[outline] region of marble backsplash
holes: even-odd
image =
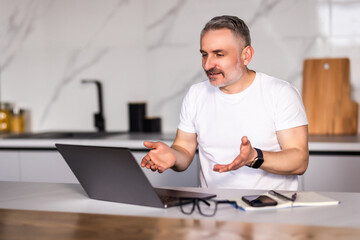
[[[351,0],[192,0],[0,0],[0,101],[10,102],[31,112],[32,131],[59,130],[94,130],[93,115],[98,110],[95,85],[81,83],[82,79],[97,79],[103,82],[105,118],[108,130],[128,130],[128,102],[147,102],[147,115],[161,117],[163,132],[176,132],[182,100],[191,84],[207,79],[201,67],[201,56],[199,52],[199,34],[206,21],[217,15],[237,15],[248,23],[252,36],[252,44],[255,50],[255,55],[249,68],[292,82],[301,92],[303,60],[307,58],[348,57],[351,62],[351,96],[353,101],[360,103],[360,57],[360,1]]]

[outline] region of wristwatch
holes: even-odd
[[[263,164],[264,160],[262,151],[260,149],[254,148],[257,152],[258,155],[257,156],[252,163],[251,162],[248,166],[252,168],[257,169]]]

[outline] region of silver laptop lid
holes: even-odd
[[[94,199],[154,207],[162,208],[166,207],[162,202],[140,167],[129,150],[125,148],[76,145],[62,144],[55,144],[58,150],[65,160],[83,188],[90,198]]]
[[[162,208],[180,205],[180,198],[197,198],[208,199],[217,196],[213,194],[158,188],[153,188],[143,171],[131,153],[127,148],[91,146],[66,144],[55,144],[60,153],[63,157],[89,197],[94,199],[110,201]]]

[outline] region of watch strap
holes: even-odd
[[[250,167],[256,169],[260,167],[263,163],[264,161],[263,154],[261,150],[257,148],[254,148],[257,152],[258,155],[257,156],[251,164]]]

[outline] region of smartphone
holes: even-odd
[[[243,196],[242,199],[244,202],[253,207],[258,207],[273,206],[277,205],[277,201],[273,199],[268,196],[264,195],[252,195],[248,196]]]

